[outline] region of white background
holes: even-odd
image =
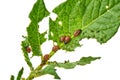
[[[30,21],[28,17],[28,15],[33,5],[36,1],[37,0],[1,0],[0,3],[0,80],[9,80],[11,74],[15,75],[15,77],[22,66],[25,68],[23,76],[26,77],[27,77],[29,73],[29,69],[25,62],[22,54],[21,47],[20,45],[22,40],[23,40],[21,36],[24,35],[26,35],[26,28],[28,25]],[[78,48],[74,51],[76,52],[71,52],[71,53],[63,51],[58,51],[55,56],[52,57],[51,60],[56,60],[61,62],[69,59],[70,61],[74,61],[79,60],[80,57],[85,56],[100,56],[102,57],[101,60],[97,60],[93,62],[89,65],[83,66],[77,66],[76,68],[68,70],[66,70],[62,68],[57,68],[57,72],[58,74],[61,78],[61,80],[120,80],[120,75],[119,77],[120,71],[120,29],[113,38],[106,43],[101,45],[100,44],[95,41],[97,40],[91,39],[89,40],[85,39],[80,42],[80,43],[84,45],[80,48]],[[61,0],[45,0],[47,6],[49,11],[51,12],[52,9],[57,5],[58,5]],[[49,53],[51,49],[52,43],[50,40],[42,45],[43,53],[45,54]],[[54,80],[53,77],[54,76],[46,75],[39,78],[33,79],[36,80]],[[32,60],[34,66],[36,67],[39,63],[40,62],[38,57],[34,57]],[[48,29],[48,25],[43,22],[43,23],[39,24],[42,26],[40,27],[47,27],[42,29],[41,31],[46,31],[44,30]],[[45,18],[47,19],[43,21],[47,21],[48,18]]]

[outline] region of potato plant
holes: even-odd
[[[80,43],[78,42],[85,38],[91,38],[95,39],[101,44],[105,43],[113,37],[117,31],[119,27],[120,23],[120,0],[67,0],[59,5],[53,9],[53,14],[54,12],[57,16],[56,20],[52,20],[52,18],[48,15],[52,14],[46,8],[44,0],[37,0],[32,9],[29,15],[30,21],[30,23],[26,29],[27,33],[27,35],[23,37],[24,39],[21,43],[24,58],[27,64],[31,71],[29,75],[30,76],[22,77],[23,71],[24,73],[24,68],[21,68],[19,72],[18,73],[18,77],[17,75],[16,80],[32,80],[37,77],[48,74],[53,75],[55,79],[61,79],[57,73],[55,67],[61,67],[67,69],[72,69],[76,67],[77,65],[82,66],[86,66],[84,65],[88,64],[92,63],[90,62],[96,60],[101,58],[99,57],[94,57],[90,56],[81,58],[77,61],[73,62],[68,61],[60,62],[54,61],[50,61],[50,58],[55,55],[57,51],[62,50],[69,51],[69,52],[73,51],[78,47],[82,47]],[[53,47],[52,46],[51,52],[44,55],[41,49],[41,45],[47,40],[51,40],[56,43]],[[42,21],[45,17],[49,17],[49,30],[46,32],[41,33],[39,30],[41,28],[39,24],[38,23]],[[38,64],[38,67],[34,68],[30,58],[34,57],[35,56],[41,57],[40,58],[41,63]],[[11,79],[12,80],[16,78],[12,74]],[[48,38],[45,38],[46,33],[48,36]],[[32,54],[32,57],[29,56],[29,54]]]

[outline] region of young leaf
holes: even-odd
[[[95,38],[100,43],[104,43],[108,41],[117,31],[120,23],[120,1],[118,0],[67,0],[67,1],[63,3],[54,9],[53,12],[55,12],[58,16],[56,20],[54,21],[53,22],[50,18],[49,39],[52,40],[53,40],[59,44],[60,44],[59,38],[64,35],[73,35],[74,31],[81,29],[82,31],[81,35],[78,36],[73,38],[69,43],[63,46],[63,49],[70,51],[73,51],[76,47],[80,46],[79,41],[80,40],[84,38]]]
[[[31,21],[35,22],[39,22],[40,21],[45,17],[49,15],[49,13],[46,8],[44,3],[43,0],[37,0],[37,1],[34,5],[31,12],[30,11],[29,17],[31,20]]]
[[[39,39],[40,35],[38,28],[38,25],[39,21],[40,21],[45,17],[49,15],[49,13],[45,7],[43,0],[37,0],[37,1],[34,5],[31,12],[30,11],[29,17],[31,21],[30,25],[27,27],[28,39],[29,42],[32,49],[33,55],[34,56],[41,56],[42,54],[40,46],[40,43],[43,43],[41,39],[40,37]]]
[[[22,44],[21,44],[24,57],[26,62],[32,71],[34,69],[29,57],[27,51],[26,52],[26,47],[29,46],[29,43],[26,37],[26,40],[22,41]]]
[[[17,79],[15,80],[21,80],[22,75],[24,70],[24,68],[22,67],[18,74]]]
[[[53,75],[55,79],[60,79],[60,78],[56,72],[56,70],[54,66],[50,65],[48,65],[48,66],[44,68],[41,72],[42,75],[44,75],[48,74]]]
[[[77,66],[78,65],[82,65],[83,66],[89,64],[93,61],[101,58],[99,57],[94,57],[88,56],[90,57],[82,57],[79,61],[73,62],[66,61],[68,62],[65,61],[64,63],[61,63],[57,62],[59,63],[55,62],[50,62],[49,64],[55,67],[61,67],[67,69],[71,69]]]
[[[12,74],[10,80],[15,80],[14,74],[13,76]]]

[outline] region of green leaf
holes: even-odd
[[[10,80],[14,80],[15,79],[14,75],[11,75],[11,76]]]
[[[38,23],[45,17],[49,15],[49,13],[46,8],[44,4],[43,0],[37,0],[37,1],[34,5],[29,15],[29,17],[31,21],[31,22],[27,28],[28,38],[28,40],[32,49],[33,54],[31,55],[36,56],[41,56],[42,54],[40,45],[44,42],[42,41],[46,41],[45,40],[40,38],[40,35],[38,27],[39,26]]]
[[[41,74],[45,75],[48,74],[53,75],[55,79],[60,79],[60,78],[56,72],[56,70],[54,66],[50,65],[48,65],[48,66],[44,68],[41,72]]]
[[[32,22],[31,22],[28,28],[27,27],[28,36],[28,40],[32,49],[33,55],[34,56],[41,56],[42,54],[40,45],[41,47],[42,43],[44,43],[46,41],[45,34],[48,32],[45,32],[41,34],[40,34],[38,30],[38,26],[36,22],[36,24]]]
[[[34,69],[29,57],[29,56],[26,50],[26,47],[29,46],[29,43],[27,38],[26,37],[24,41],[22,41],[22,44],[21,44],[24,57],[24,58],[26,62],[30,68],[30,70],[33,70]]]
[[[28,36],[28,40],[32,49],[33,55],[34,56],[41,56],[42,54],[40,46],[40,41],[41,43],[39,36],[40,32],[39,34],[38,28],[38,24],[34,22],[31,22],[29,26],[30,27],[27,27]]]
[[[21,80],[24,69],[23,67],[22,67],[18,74],[17,79],[17,80]]]
[[[99,57],[94,57],[88,56],[90,57],[82,57],[79,61],[73,62],[65,61],[64,63],[54,62],[49,62],[49,64],[55,67],[61,67],[67,69],[71,69],[77,66],[78,65],[82,65],[83,66],[89,64],[93,61],[101,58]]]
[[[70,62],[58,63],[60,62],[56,63],[55,64],[54,62],[50,64],[56,66],[54,67],[59,67],[67,69],[71,69],[75,67],[77,64],[76,62]]]
[[[57,14],[58,16],[56,20],[54,21],[50,19],[49,24],[50,25],[49,32],[49,39],[54,41],[58,43],[59,45],[61,42],[59,40],[60,37],[64,35],[68,35],[73,36],[74,31],[80,29],[82,30],[82,33],[77,37],[73,37],[73,38],[69,43],[64,45],[63,48],[65,50],[69,51],[73,51],[76,47],[80,46],[79,41],[84,38],[94,38],[100,43],[104,43],[108,41],[117,31],[119,27],[120,21],[120,0],[67,0],[67,1],[63,3],[54,9],[53,12]]]
[[[40,44],[41,46],[43,42],[44,43],[46,40],[45,36],[47,33],[48,32],[43,32],[45,33],[39,34],[39,37],[41,41],[40,40]]]
[[[92,63],[91,62],[101,58],[102,57],[94,57],[88,56],[90,57],[82,57],[79,61],[75,62],[79,65],[84,65]]]
[[[39,22],[40,21],[45,17],[49,15],[49,13],[46,8],[44,3],[43,0],[37,0],[37,1],[34,5],[31,12],[30,11],[29,17],[31,20],[31,21],[35,22]]]

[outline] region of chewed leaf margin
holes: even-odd
[[[62,49],[69,51],[74,51],[76,47],[78,47],[80,46],[79,41],[85,38],[92,38],[96,39],[100,44],[105,43],[113,37],[117,31],[119,27],[120,23],[120,17],[119,19],[120,13],[120,1],[118,0],[105,0],[107,1],[101,0],[67,0],[67,1],[61,4],[54,9],[53,12],[57,14],[58,16],[56,20],[54,21],[50,19],[49,22],[50,27],[49,30],[49,36],[48,36],[50,40],[52,40],[58,44],[60,44],[60,40],[59,42],[60,37],[64,35],[66,36],[71,35],[69,36],[73,36],[74,31],[80,29],[82,30],[82,32],[78,37],[74,37],[67,45],[64,45]],[[59,24],[60,23],[62,24]]]
[[[28,40],[32,49],[32,53],[33,52],[32,56],[42,56],[41,45],[45,40],[45,39],[40,38],[42,34],[40,35],[39,29],[37,28],[39,28],[39,24],[38,24],[43,18],[48,16],[49,14],[48,10],[46,8],[43,0],[37,0],[32,9],[29,15],[29,17],[31,21],[28,27],[27,28]]]

